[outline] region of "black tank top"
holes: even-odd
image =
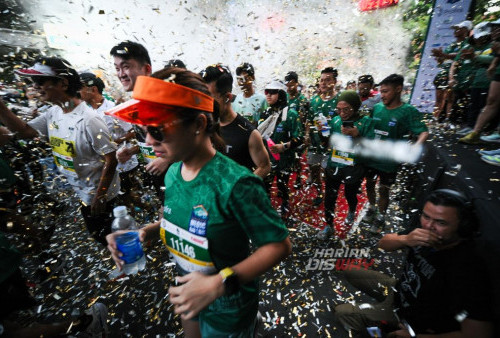
[[[249,147],[248,145],[250,136],[255,128],[249,121],[237,113],[237,117],[229,124],[221,127],[221,134],[226,144],[226,150],[224,154],[239,164],[246,167],[252,171],[255,167],[255,166],[249,152]]]

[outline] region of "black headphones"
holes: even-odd
[[[478,231],[479,226],[474,207],[471,201],[462,193],[451,189],[439,189],[432,191],[426,199],[424,205],[427,201],[437,205],[456,207],[459,213],[460,221],[458,231],[459,236],[462,238],[471,238],[476,236]]]

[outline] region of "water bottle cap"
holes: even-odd
[[[118,206],[113,209],[113,214],[115,218],[118,217],[123,217],[127,216],[128,212],[126,206]]]

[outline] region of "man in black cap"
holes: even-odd
[[[132,125],[124,121],[105,115],[106,111],[114,107],[115,103],[107,99],[103,95],[105,85],[102,79],[91,73],[86,72],[79,74],[82,82],[82,87],[79,92],[82,99],[98,113],[103,119],[108,127],[112,138],[118,145],[122,145],[126,142],[136,137]],[[138,161],[135,155],[132,158],[124,163],[118,163],[117,170],[120,176],[121,186],[124,191],[124,196],[128,203],[132,203],[129,199],[131,190],[134,185],[133,176],[130,171],[138,167]]]

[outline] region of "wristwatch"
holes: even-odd
[[[227,267],[219,271],[220,276],[221,275],[225,289],[225,294],[228,295],[232,295],[236,294],[239,290],[240,286],[239,280],[237,274],[229,267]]]

